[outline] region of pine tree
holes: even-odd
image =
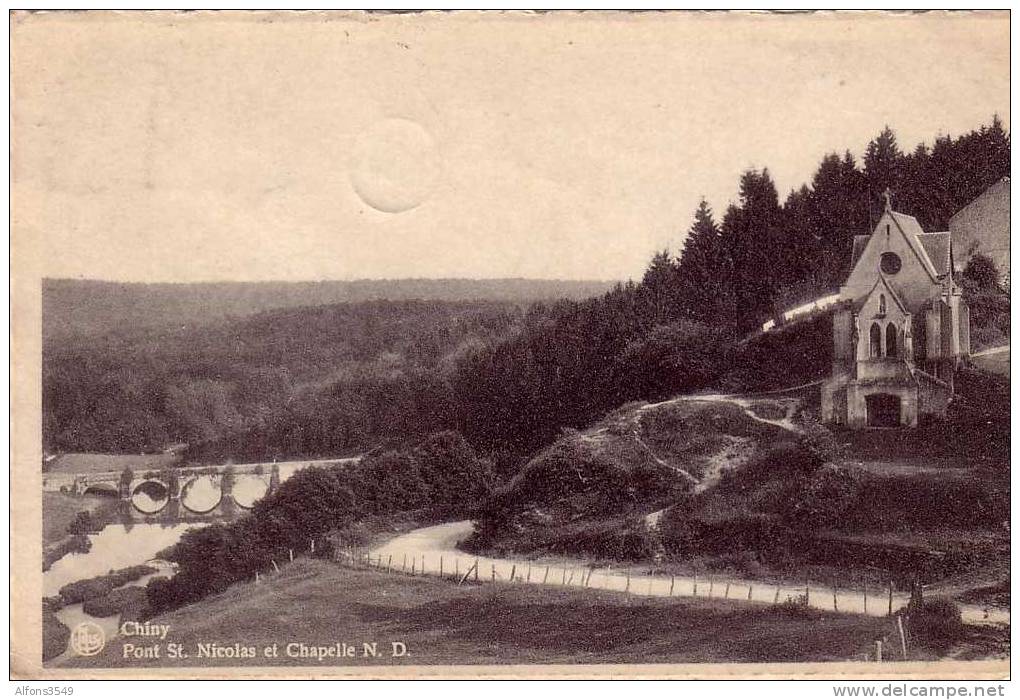
[[[668,250],[662,250],[654,256],[644,275],[638,290],[639,313],[641,318],[649,328],[661,323],[665,323],[679,318],[681,314],[679,274],[678,267]]]
[[[773,313],[776,291],[781,281],[788,278],[780,248],[784,245],[781,215],[777,191],[767,169],[760,172],[753,170],[746,171],[741,178],[740,207],[730,206],[723,221],[720,237],[724,270],[728,290],[727,301],[730,307],[727,316],[738,329],[748,330]]]
[[[726,289],[721,283],[723,276],[719,227],[715,223],[712,210],[703,198],[695,214],[694,221],[686,237],[679,263],[679,297],[681,307],[688,316],[706,322],[717,320],[723,305],[721,299]]]
[[[887,188],[895,193],[901,182],[902,153],[899,149],[894,132],[886,125],[880,134],[867,145],[864,158],[864,174],[867,180],[872,224],[877,220],[883,210],[884,203],[883,195]]]

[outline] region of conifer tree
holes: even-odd
[[[687,235],[679,262],[679,296],[682,308],[689,317],[708,322],[716,320],[721,309],[721,296],[725,294],[725,288],[721,283],[723,275],[720,242],[720,231],[714,220],[712,210],[703,198],[695,214],[694,221]]]

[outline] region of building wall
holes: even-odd
[[[918,407],[919,401],[917,385],[912,384],[906,385],[900,382],[854,382],[849,383],[846,388],[847,398],[847,426],[854,428],[860,428],[868,426],[867,397],[880,394],[897,396],[900,401],[900,425],[906,427],[916,427],[918,420]]]
[[[996,264],[1000,273],[1009,274],[1010,209],[1010,181],[1005,179],[993,185],[984,193],[959,212],[950,220],[949,227],[952,234],[955,263],[962,270],[973,253],[979,252],[991,258]]]

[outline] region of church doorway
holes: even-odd
[[[898,427],[900,423],[900,399],[897,395],[885,394],[874,394],[866,397],[867,423],[869,427]]]

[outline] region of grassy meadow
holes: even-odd
[[[830,613],[791,606],[765,606],[721,600],[643,598],[596,590],[530,585],[492,584],[456,586],[455,582],[345,568],[323,560],[300,559],[258,584],[244,583],[192,605],[152,619],[151,623],[171,626],[165,641],[117,638],[98,656],[70,660],[66,666],[80,668],[295,665],[326,666],[467,664],[559,664],[747,662],[796,662],[862,660],[877,639],[886,638],[890,649],[895,626],[887,619]],[[288,641],[315,647],[346,643],[360,651],[363,642],[377,642],[380,656],[317,660],[284,657]],[[255,658],[195,658],[199,643],[257,649]],[[123,659],[123,643],[161,644],[161,658]],[[989,631],[978,632],[985,655],[989,646],[1009,644]],[[190,656],[187,660],[166,658],[166,646],[178,643]],[[391,641],[406,644],[407,656],[390,657]],[[930,649],[911,648],[911,660],[934,658]],[[278,642],[280,658],[264,658],[262,649]]]

